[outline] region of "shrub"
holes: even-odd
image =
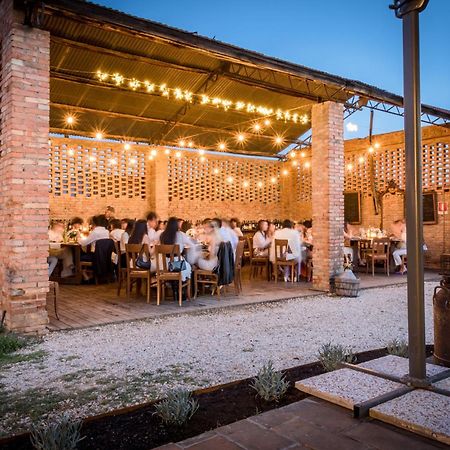
[[[274,370],[272,361],[268,361],[259,371],[257,375],[253,380],[251,386],[257,393],[257,395],[267,402],[274,401],[279,401],[286,393],[289,387],[289,383],[283,374]]]
[[[323,344],[319,350],[319,360],[327,372],[335,370],[339,368],[339,364],[343,362],[351,363],[355,361],[355,358],[351,349],[338,344],[327,343]]]
[[[191,398],[190,392],[180,389],[171,392],[166,396],[168,397],[155,405],[156,410],[155,414],[159,416],[164,423],[180,426],[190,420],[197,410],[199,406],[197,401]]]
[[[81,420],[73,419],[66,413],[55,419],[43,422],[38,425],[34,425],[31,430],[31,440],[33,447],[37,450],[75,450],[78,442],[82,440],[81,433]]]
[[[388,342],[386,348],[387,346],[387,352],[391,355],[393,355],[407,358],[408,356],[408,343],[404,340],[395,339],[393,340]]]
[[[0,335],[0,358],[5,355],[16,351],[22,348],[27,344],[24,338],[19,337],[13,333],[1,332]]]

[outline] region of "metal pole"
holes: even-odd
[[[422,384],[426,379],[426,364],[424,290],[423,245],[422,153],[420,117],[421,112],[420,95],[419,26],[419,11],[415,9],[403,15],[404,96],[404,117],[405,139],[406,173],[406,225],[407,229],[408,281],[408,322],[409,344],[409,376],[411,384]]]

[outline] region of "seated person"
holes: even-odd
[[[107,222],[109,222],[115,218],[115,211],[114,207],[110,206],[107,206],[105,211],[104,216],[106,218]]]
[[[203,231],[203,240],[207,243],[208,247],[208,252],[205,256],[205,254],[198,258],[197,264],[200,269],[212,271],[216,267],[218,263],[218,253],[221,242],[224,242],[223,238],[220,232],[220,228],[217,219],[208,221],[204,224]]]
[[[151,258],[148,262],[147,255],[143,254],[142,261],[144,264],[139,268],[148,269],[152,272],[156,272],[156,265],[155,261],[153,257],[154,253],[154,245],[160,241],[151,241],[148,234],[148,224],[146,220],[139,220],[136,221],[132,232],[128,240],[128,244],[133,244],[148,245]]]
[[[227,220],[218,218],[214,218],[212,221],[216,223],[218,229],[221,236],[223,242],[230,242],[234,253],[236,250],[239,239],[238,236],[234,233],[229,224]]]
[[[51,226],[48,232],[50,249],[49,250],[49,257],[55,257],[63,262],[63,268],[61,272],[61,277],[64,278],[72,276],[74,266],[73,261],[73,257],[72,252],[70,248],[61,248],[61,245],[64,241],[64,224],[59,221],[54,221]],[[53,266],[52,273],[54,269]]]
[[[407,237],[405,221],[401,220],[394,222],[394,229],[398,229],[395,231],[400,231],[400,240],[397,246],[392,255],[396,266],[396,273],[401,274],[405,274],[407,271],[406,267],[403,265],[401,257],[407,254]]]
[[[269,257],[269,249],[272,242],[272,238],[268,234],[268,229],[269,225],[267,220],[260,220],[257,226],[258,230],[253,237],[253,253],[255,257]]]
[[[68,236],[72,241],[72,239],[77,240],[79,235],[80,235],[84,221],[81,217],[72,217],[74,218],[70,219],[69,226]]]
[[[235,233],[238,238],[241,237],[243,237],[243,234],[240,227],[239,220],[236,218],[231,218],[230,221],[230,226],[231,230]]]
[[[116,242],[120,242],[122,235],[125,231],[122,227],[122,223],[120,220],[116,219],[112,219],[109,224],[110,228],[110,238],[112,239]]]
[[[92,222],[93,229],[87,237],[82,238],[81,235],[78,239],[78,242],[81,246],[86,247],[91,244],[91,252],[84,253],[80,256],[81,261],[86,261],[93,262],[93,254],[95,242],[102,239],[109,239],[108,222],[105,215],[98,215],[93,217]]]
[[[284,220],[282,224],[282,229],[277,229],[274,234],[273,239],[270,250],[270,261],[275,263],[276,250],[275,245],[277,240],[288,240],[288,251],[285,256],[286,260],[296,260],[299,270],[302,260],[302,240],[299,233],[293,227],[293,223],[289,220]],[[286,282],[289,276],[290,268],[286,266],[284,269],[284,278]]]

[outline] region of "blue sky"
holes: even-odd
[[[135,0],[96,0],[96,2],[131,14],[190,31],[259,52],[338,75],[365,82],[402,95],[402,31],[401,22],[388,7],[392,0],[305,0],[265,1],[247,0],[207,1],[169,0],[162,1]],[[428,7],[420,16],[421,24],[421,68],[422,102],[450,110],[450,56],[448,28],[450,24],[450,0],[430,0]],[[374,134],[403,128],[402,119],[376,111],[374,121]],[[358,132],[346,133],[347,138],[367,136],[368,130],[368,113],[355,113],[349,120],[358,125]]]

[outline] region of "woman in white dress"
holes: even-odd
[[[272,242],[272,238],[267,234],[269,225],[267,220],[260,220],[258,223],[258,230],[253,237],[253,250],[254,256],[259,257],[267,257],[269,254],[269,249]]]
[[[201,270],[213,270],[217,266],[218,262],[217,256],[220,244],[223,240],[220,232],[219,227],[216,221],[212,220],[207,222],[204,226],[204,236],[205,240],[208,245],[208,257],[206,258],[202,256],[198,258],[197,265]]]

